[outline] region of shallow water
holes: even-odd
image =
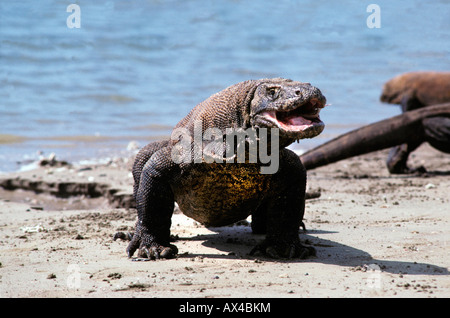
[[[368,28],[366,20],[371,13],[365,12],[369,2],[349,1],[235,1],[76,1],[81,10],[81,28],[68,28],[66,21],[71,13],[66,12],[69,2],[60,0],[24,1],[2,0],[0,7],[0,171],[13,171],[40,156],[55,152],[58,158],[70,161],[128,154],[127,146],[133,139],[142,146],[149,142],[169,135],[172,127],[194,106],[212,94],[238,81],[268,77],[283,77],[310,82],[321,89],[330,105],[320,115],[327,126],[321,137],[293,145],[294,149],[306,149],[359,126],[399,114],[399,107],[379,103],[379,97],[383,83],[399,73],[416,70],[450,70],[450,2],[445,0],[429,2],[419,1],[376,1],[381,10],[381,28]]]

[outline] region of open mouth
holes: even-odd
[[[274,110],[266,111],[261,114],[264,118],[274,124],[279,128],[287,132],[304,132],[311,128],[324,125],[319,116],[320,111],[325,105],[317,99],[313,98],[291,110]]]

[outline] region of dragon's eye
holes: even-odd
[[[278,89],[276,88],[271,87],[267,88],[267,95],[270,97],[274,99],[278,97]]]

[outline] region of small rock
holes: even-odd
[[[122,274],[116,272],[114,273],[110,273],[108,276],[108,278],[114,279],[118,279],[122,278]]]
[[[79,240],[83,240],[85,238],[80,234],[79,234],[73,239]]]
[[[128,145],[127,146],[127,150],[130,151],[134,151],[139,149],[139,143],[136,141],[130,141]]]

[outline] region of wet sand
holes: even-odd
[[[255,297],[259,298],[344,297],[450,297],[449,261],[450,185],[450,156],[423,145],[410,157],[411,166],[424,165],[430,173],[425,176],[404,176],[390,175],[384,166],[387,150],[343,161],[308,172],[308,192],[321,192],[320,198],[307,200],[305,218],[307,232],[300,231],[300,238],[316,248],[318,256],[304,260],[273,260],[265,257],[248,255],[253,246],[264,238],[260,235],[253,235],[248,222],[221,228],[206,228],[176,211],[172,219],[172,234],[177,236],[178,258],[172,260],[134,261],[127,258],[125,252],[127,242],[111,240],[114,232],[133,230],[136,218],[131,197],[132,179],[130,172],[131,159],[113,160],[103,165],[47,167],[0,176],[0,184],[11,190],[0,189],[0,297]]]

